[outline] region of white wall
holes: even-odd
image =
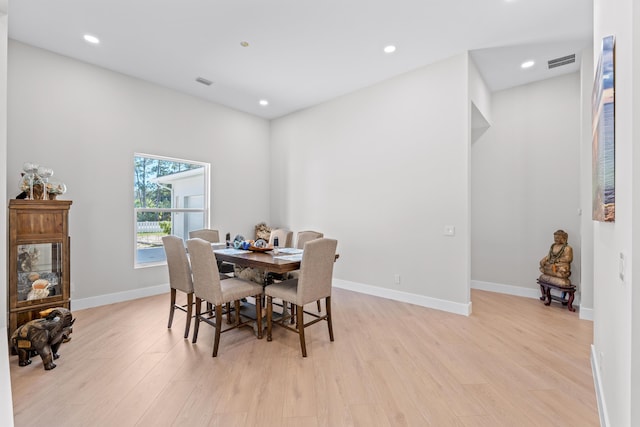
[[[484,121],[488,124],[492,122],[492,115],[491,111],[492,95],[489,89],[483,79],[471,57],[469,57],[469,95],[470,101],[474,104],[478,111],[482,116]]]
[[[6,283],[7,279],[6,262],[2,261],[0,265],[0,426],[13,426],[13,407],[9,367],[8,363],[7,310],[6,300],[7,292]],[[6,171],[7,157],[7,98],[6,94],[7,86],[7,66],[8,0],[0,0],[0,165]],[[0,174],[0,200],[6,200],[6,174]],[[6,224],[6,204],[3,204],[0,214],[0,224]],[[0,247],[0,260],[7,260],[6,244],[2,243]],[[6,225],[0,227],[0,241],[7,242]]]
[[[593,320],[594,313],[593,288],[593,267],[594,263],[593,248],[592,191],[592,102],[591,98],[592,94],[594,73],[593,62],[593,52],[591,47],[584,49],[581,55],[580,77],[581,81],[581,134],[580,157],[580,200],[582,212],[580,219],[581,225],[581,268],[580,275],[581,279],[580,294],[580,318]]]
[[[579,215],[580,91],[579,73],[570,74],[493,93],[491,106],[492,126],[472,145],[471,190],[471,250],[472,282],[474,287],[478,284],[517,294],[539,296],[539,287],[535,281],[539,274],[539,260],[547,254],[556,230],[563,229],[569,233],[569,244],[575,249],[571,280],[575,284],[580,285],[580,219]]]
[[[632,3],[631,25],[632,39],[630,48],[633,61],[631,65],[632,78],[631,107],[632,111],[631,124],[632,162],[635,166],[632,170],[632,182],[636,184],[632,188],[633,206],[632,223],[640,224],[640,173],[640,124],[640,6],[637,1]],[[640,314],[638,310],[640,306],[640,293],[636,290],[632,295],[631,307],[632,313],[631,353],[630,392],[631,411],[630,418],[633,424],[640,424],[640,405],[636,404],[640,401]],[[632,243],[635,250],[630,259],[627,271],[640,277],[640,237],[640,226],[632,228]],[[628,284],[633,283],[630,276]]]
[[[133,268],[133,153],[139,152],[212,163],[211,195],[211,224],[224,232],[250,234],[257,222],[269,219],[268,144],[269,124],[266,120],[197,99],[136,79],[10,40],[8,77],[9,91],[7,187],[10,198],[18,194],[19,173],[24,161],[35,161],[54,169],[56,178],[67,184],[68,192],[61,198],[73,200],[70,213],[72,306],[77,308],[106,302],[91,299],[111,294],[114,301],[165,290],[168,277],[165,266],[137,269]]]
[[[633,99],[633,94],[638,95],[637,87],[640,83],[640,71],[637,67],[638,37],[635,33],[640,25],[637,0],[594,0],[594,66],[599,59],[602,38],[609,35],[616,36],[615,69],[615,146],[616,218],[615,223],[594,222],[594,363],[601,383],[597,385],[602,394],[609,426],[640,426],[640,417],[638,408],[640,379],[638,375],[640,360],[637,350],[640,345],[639,314],[637,309],[640,298],[632,291],[633,275],[638,272],[638,251],[632,250],[640,244],[640,231],[632,227],[633,220],[640,222],[640,191],[637,185],[640,181],[640,171],[632,166],[640,164],[637,132],[640,128],[640,113],[632,108],[638,105],[638,101]],[[619,276],[619,253],[624,254],[627,264],[624,281]]]
[[[468,56],[463,54],[400,76],[309,109],[273,121],[271,127],[272,156],[271,160],[272,222],[295,230],[314,229],[338,239],[340,257],[335,267],[335,277],[346,281],[431,298],[428,304],[443,300],[457,304],[459,308],[468,309],[469,270],[468,183],[469,131]],[[443,236],[444,225],[456,226],[456,237]],[[393,282],[396,272],[401,275],[400,285]]]

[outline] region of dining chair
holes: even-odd
[[[189,231],[189,238],[191,239],[195,238],[199,238],[207,241],[211,243],[219,243],[220,241],[219,235],[219,231],[214,229],[201,229]]]
[[[324,237],[323,233],[320,232],[307,230],[308,231],[299,231],[297,234],[296,248],[300,249],[304,249],[304,244],[309,241],[312,240]]]
[[[274,245],[274,241],[277,236],[279,243],[278,247],[283,247],[292,248],[293,232],[285,229],[275,229],[271,231],[269,241],[269,245]]]
[[[266,297],[267,313],[267,341],[272,341],[272,327],[274,323],[284,328],[298,333],[303,357],[307,356],[305,337],[305,328],[323,320],[327,320],[330,341],[334,341],[331,312],[331,298],[333,267],[335,260],[337,240],[325,238],[321,238],[307,242],[304,247],[299,278],[291,279],[266,286],[264,292]],[[283,316],[278,322],[273,322],[273,297],[296,305],[296,324],[294,329],[286,323],[287,317]],[[325,299],[326,314],[322,315],[304,311],[304,305],[321,299]],[[305,314],[315,318],[307,323],[303,322]]]
[[[271,231],[269,240],[268,244],[271,246],[275,246],[274,242],[277,237],[278,239],[278,247],[283,248],[292,248],[293,240],[293,232],[289,230],[283,229],[273,229]],[[287,275],[280,274],[274,273],[268,273],[265,277],[265,282],[271,283],[275,280],[281,281],[286,279]]]
[[[199,238],[207,241],[211,243],[220,243],[219,231],[214,229],[201,229],[197,230],[193,230],[189,232],[189,239]],[[218,268],[220,273],[221,279],[225,279],[229,277],[227,274],[234,273],[234,268],[233,264],[222,262],[218,262]]]
[[[309,241],[320,238],[324,237],[323,233],[320,232],[307,230],[308,231],[301,231],[297,233],[296,249],[304,249],[304,244]],[[297,270],[289,273],[289,278],[297,278],[299,275],[299,270]],[[318,312],[321,312],[321,302],[319,299],[317,302],[317,308]]]
[[[169,274],[170,292],[170,310],[168,324],[168,328],[171,328],[175,310],[176,308],[186,313],[186,322],[184,338],[188,337],[190,327],[191,323],[194,291],[190,264],[187,255],[183,239],[172,235],[161,237],[166,255]],[[187,299],[187,304],[181,305],[176,303],[177,291],[185,292]]]
[[[218,350],[221,333],[244,326],[248,326],[254,323],[253,319],[242,320],[240,310],[240,299],[248,297],[255,297],[256,319],[258,338],[262,339],[262,311],[261,307],[262,285],[236,278],[229,278],[225,280],[220,280],[216,259],[209,242],[196,238],[187,240],[187,247],[190,254],[196,307],[195,322],[192,343],[197,342],[200,321],[215,327],[215,332],[212,357],[216,357]],[[223,305],[234,302],[235,313],[233,326],[222,329],[222,323]],[[202,301],[212,304],[213,309],[202,312]]]

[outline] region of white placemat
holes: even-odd
[[[302,254],[303,252],[303,250],[302,249],[292,248],[278,248],[279,252],[285,254]]]
[[[217,253],[229,255],[235,255],[249,253],[250,251],[232,248],[227,248],[223,249],[217,249],[213,252]]]
[[[294,254],[294,255],[274,256],[275,259],[280,259],[290,261],[301,261],[302,259],[302,254]]]

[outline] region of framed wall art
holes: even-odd
[[[593,220],[607,222],[615,222],[615,36],[608,36],[603,38],[601,51],[595,75],[592,99],[592,118],[593,122],[592,135],[592,162]]]

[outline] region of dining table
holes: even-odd
[[[294,248],[278,248],[277,252],[272,249],[252,250],[248,250],[233,248],[221,248],[213,244],[212,249],[218,262],[225,262],[233,264],[239,267],[258,269],[264,271],[264,279],[263,286],[269,286],[278,275],[282,276],[289,272],[299,270],[301,265],[303,250]],[[254,305],[243,299],[241,306],[241,312],[243,316],[253,318]],[[281,304],[282,312],[277,314],[277,317],[289,315],[285,304]],[[266,328],[266,319],[263,319],[263,323],[262,327]],[[255,330],[256,335],[260,336],[257,331],[257,324]]]
[[[233,264],[239,267],[260,269],[265,272],[263,286],[267,286],[272,283],[274,279],[274,275],[286,275],[286,273],[301,269],[303,250],[295,248],[279,248],[276,250],[270,248],[259,250],[249,250],[230,247],[226,247],[222,248],[214,244],[212,249],[218,262],[225,262]],[[241,307],[242,314],[247,317],[253,317],[251,311],[253,306],[244,301]],[[285,304],[276,304],[282,306],[282,312],[277,314],[278,317],[288,315],[288,311]],[[339,259],[339,254],[335,254],[335,259]]]
[[[300,269],[303,251],[301,249],[289,248],[279,248],[276,253],[273,249],[260,251],[231,248],[223,248],[217,249],[213,249],[217,261],[232,263],[240,267],[249,267],[265,271],[265,273],[269,273],[282,274]]]

